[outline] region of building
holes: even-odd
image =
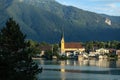
[[[120,59],[120,50],[117,50],[116,52],[116,56],[117,54],[119,59]]]
[[[64,39],[64,36],[62,36],[61,43],[61,54],[66,54],[67,56],[72,53],[73,54],[75,55],[76,53],[80,53],[86,50],[85,49],[80,43],[81,42],[71,42],[67,43],[69,42],[66,43]]]
[[[41,51],[40,56],[43,56],[44,55],[46,51],[51,51],[52,50],[52,46],[48,45],[43,45],[39,47],[41,48],[40,49]]]
[[[89,57],[94,57],[99,53],[96,52],[89,52]]]
[[[108,55],[109,51],[108,49],[100,48],[101,49],[97,49],[96,52],[100,54],[106,54],[107,53]]]

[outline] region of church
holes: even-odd
[[[64,54],[69,55],[70,53],[74,53],[74,54],[83,52],[84,50],[85,52],[85,49],[80,42],[65,42],[64,37],[64,35],[62,35],[61,42],[61,55]]]

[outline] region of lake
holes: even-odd
[[[38,79],[39,80],[120,80],[120,60],[110,60],[112,61],[108,60],[102,60],[104,59],[98,60],[83,60],[79,61],[75,60],[63,60],[59,61],[55,60],[46,60],[40,59],[35,59],[35,61],[41,65],[38,66],[42,67],[41,66],[43,67],[43,72],[38,74],[39,75],[36,75]]]

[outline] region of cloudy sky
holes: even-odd
[[[71,6],[71,5],[79,8],[82,9],[94,12],[102,14],[106,14],[114,16],[120,16],[120,0],[55,0],[65,5]]]

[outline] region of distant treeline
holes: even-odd
[[[120,41],[119,41],[113,40],[115,41],[105,41],[107,42],[101,41],[91,41],[85,42],[85,47],[88,48],[94,48],[92,47],[101,48],[110,48],[119,49],[120,47]]]
[[[100,48],[114,49],[120,49],[120,41],[113,40],[115,41],[105,41],[107,42],[103,41],[90,41],[83,43],[83,44],[87,51],[88,50],[94,50]]]

